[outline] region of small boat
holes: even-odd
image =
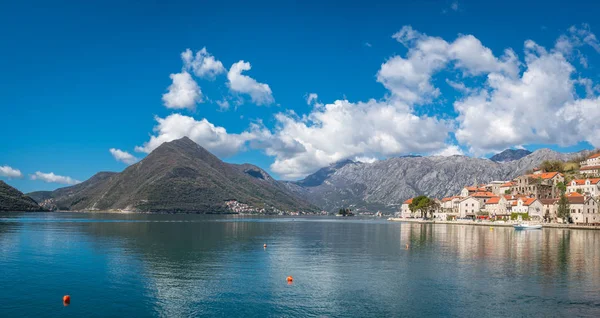
[[[520,230],[537,229],[542,229],[542,225],[538,224],[537,225],[533,225],[521,223],[522,224],[519,224],[513,225],[514,229],[516,230]]]

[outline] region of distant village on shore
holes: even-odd
[[[526,174],[509,181],[495,181],[485,184],[467,186],[457,195],[440,199],[421,196],[406,200],[401,206],[401,210],[395,215],[403,219],[420,218],[432,218],[436,220],[452,221],[461,219],[506,220],[529,220],[538,222],[557,223],[571,223],[583,225],[600,225],[600,209],[598,205],[600,201],[600,153],[596,153],[576,163],[574,167],[560,161],[552,162],[544,162],[541,166]],[[563,173],[568,170],[569,174]]]

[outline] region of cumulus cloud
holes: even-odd
[[[163,143],[178,139],[186,136],[216,155],[222,157],[230,156],[238,152],[243,146],[247,140],[251,139],[250,133],[236,134],[231,134],[227,132],[225,128],[217,126],[204,119],[198,121],[191,117],[178,114],[173,114],[165,118],[155,117],[158,124],[154,127],[155,135],[151,136],[149,141],[135,148],[136,151],[148,153],[155,149]]]
[[[394,100],[361,102],[353,103],[343,99],[315,109],[307,116],[299,117],[292,113],[280,113],[276,115],[277,125],[273,133],[265,133],[261,136],[262,146],[267,149],[267,154],[275,157],[275,161],[271,166],[272,170],[285,178],[296,178],[304,176],[330,163],[367,154],[387,156],[416,152],[429,152],[443,147],[448,131],[446,123],[430,117],[414,115],[406,104]]]
[[[179,109],[186,109],[194,110],[196,103],[202,102],[202,93],[200,88],[198,85],[188,72],[182,71],[181,73],[171,74],[172,83],[168,88],[168,92],[162,95],[162,99],[166,108]]]
[[[43,173],[39,171],[32,175],[30,175],[30,179],[33,180],[40,180],[49,183],[56,183],[72,185],[80,183],[81,181],[73,179],[70,177],[57,175],[52,172],[48,173]]]
[[[23,176],[20,170],[12,168],[12,167],[6,165],[4,166],[0,166],[0,175],[1,177],[16,178],[20,178]]]
[[[452,61],[455,68],[461,70],[465,76],[474,76],[492,72],[503,72],[515,77],[518,73],[519,66],[516,54],[510,49],[505,50],[504,55],[500,58],[495,57],[490,49],[484,46],[478,39],[471,35],[461,35],[454,42],[450,43],[438,37],[427,36],[415,30],[410,26],[404,26],[400,31],[394,34],[393,38],[407,47],[408,52],[406,57],[394,56],[382,64],[376,78],[393,94],[407,103],[416,104],[428,103],[440,95],[440,90],[432,85],[432,76],[446,67]]]
[[[218,60],[212,55],[207,51],[206,46],[200,50],[194,55],[192,51],[188,49],[181,53],[181,57],[184,64],[184,69],[193,72],[196,76],[212,80],[218,75],[223,73],[226,71],[221,61]]]
[[[595,146],[600,146],[600,141],[589,133],[596,131],[597,123],[592,121],[596,113],[593,106],[597,104],[597,99],[578,99],[575,88],[576,84],[591,85],[590,81],[582,81],[573,77],[576,70],[567,60],[562,49],[556,48],[549,51],[529,39],[525,44],[525,55],[526,69],[519,78],[514,78],[498,73],[490,73],[484,86],[479,92],[454,103],[455,110],[459,113],[458,120],[459,126],[456,132],[456,137],[459,142],[467,145],[476,154],[502,150],[511,146],[535,143],[558,144],[564,146],[571,145],[583,140],[591,143]],[[588,96],[594,93],[588,89]]]
[[[115,160],[122,162],[128,165],[130,165],[138,161],[138,158],[125,151],[119,150],[121,149],[112,148],[108,150],[111,153]]]
[[[251,70],[251,64],[244,61],[240,61],[233,64],[230,69],[227,75],[228,81],[228,85],[231,91],[235,93],[250,95],[252,102],[258,105],[268,105],[273,103],[274,101],[270,87],[266,84],[257,82],[256,80],[251,77],[242,74],[242,72]]]

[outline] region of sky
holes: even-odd
[[[1,30],[0,87],[0,179],[24,192],[50,190],[84,181],[99,171],[120,171],[141,159],[162,143],[187,136],[229,163],[255,163],[279,179],[296,180],[343,158],[367,162],[408,154],[489,156],[508,148],[540,149],[545,147],[564,152],[600,147],[600,43],[596,36],[600,3],[585,1],[370,1],[140,1],[136,2],[110,1],[21,1],[1,4],[0,25]]]

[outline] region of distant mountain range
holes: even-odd
[[[522,158],[531,154],[532,152],[528,150],[524,149],[507,149],[502,152],[490,157],[490,160],[497,162],[507,162],[521,159]]]
[[[229,212],[225,202],[233,200],[256,209],[266,209],[268,213],[279,210],[288,211],[319,211],[316,207],[305,200],[290,193],[286,186],[275,180],[263,170],[255,166],[247,164],[239,165],[225,163],[185,136],[184,138],[163,144],[138,163],[130,166],[120,173],[101,172],[81,184],[52,191],[42,191],[30,193],[31,197],[38,201],[61,210],[120,210],[162,212],[189,212],[212,213]]]
[[[334,211],[342,207],[349,207],[373,211],[392,212],[398,210],[403,201],[412,197],[423,194],[440,198],[457,194],[465,186],[489,182],[495,180],[510,180],[536,167],[545,160],[567,160],[582,155],[582,153],[565,154],[546,149],[541,149],[517,159],[508,160],[509,156],[524,152],[509,151],[501,153],[500,158],[504,158],[503,162],[457,155],[448,157],[435,156],[427,157],[410,157],[392,158],[372,163],[345,161],[323,168],[302,180],[285,183],[291,191],[320,207],[328,211]]]
[[[0,211],[39,211],[44,210],[30,197],[25,195],[21,192],[2,181],[0,181]]]
[[[397,211],[404,200],[422,194],[441,198],[459,193],[464,186],[478,184],[496,180],[509,180],[537,166],[544,160],[567,160],[587,154],[587,152],[565,154],[546,149],[541,149],[531,153],[526,150],[507,150],[488,159],[475,158],[457,155],[448,157],[434,156],[427,157],[407,156],[367,163],[345,160],[323,168],[299,181],[276,181],[261,168],[248,164],[237,165],[225,163],[186,137],[162,144],[144,159],[120,172],[100,172],[83,183],[51,191],[30,192],[28,197],[0,181],[0,210],[33,210],[40,209],[33,200],[48,208],[77,211],[116,210],[163,212],[181,212],[218,213],[231,211],[225,202],[234,200],[243,205],[257,210],[276,211],[316,211],[320,209],[335,211],[343,207],[373,211],[392,212]]]

